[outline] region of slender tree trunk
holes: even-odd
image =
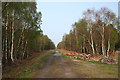
[[[83,49],[84,59],[86,59],[85,54],[85,37],[83,37]]]
[[[23,59],[25,54],[25,53],[27,49],[27,46],[28,40],[26,40],[25,43],[23,54]],[[27,57],[29,56],[27,55],[26,53]],[[27,32],[28,34],[28,29]],[[24,25],[24,27],[25,27],[25,26]]]
[[[22,40],[22,44],[21,45],[23,54],[22,52],[23,55],[24,52],[24,34],[23,32]],[[23,58],[23,57],[22,56],[22,58]]]
[[[21,48],[20,41],[21,43],[21,39],[24,33],[25,25],[27,23],[25,23],[22,29],[22,31],[20,35],[20,39],[19,37],[17,48],[16,53],[17,56],[19,49],[20,46]],[[16,57],[16,59],[17,59],[17,58]]]
[[[102,50],[103,56],[107,56],[105,54],[105,49],[104,42],[104,38],[102,36]]]
[[[5,54],[6,64],[7,62],[7,43],[8,45],[7,40],[7,35],[8,23],[8,12],[7,10],[7,14],[6,25],[6,32],[5,45]]]
[[[11,40],[8,39],[8,56],[6,57],[10,58],[11,56]]]
[[[95,46],[96,44],[96,53],[99,54],[98,48],[98,44],[96,42]]]
[[[11,56],[11,38],[8,38],[8,56],[6,57],[10,58]],[[13,35],[11,35],[12,31],[12,24],[11,26],[12,22],[8,23],[11,25],[9,25],[9,29],[8,29],[9,31],[8,35],[11,36]]]
[[[23,35],[25,24],[23,28],[22,29],[22,30],[19,40],[18,39],[17,51],[18,53],[19,50],[21,39]]]
[[[83,37],[83,53],[85,53],[85,37]]]
[[[95,51],[94,47],[93,38],[91,34],[91,45],[93,53],[93,55],[95,55]]]
[[[105,46],[105,45],[104,41],[105,43],[104,34],[105,29],[104,24],[104,18],[103,18],[102,31],[102,36],[101,34],[102,38],[102,52],[104,57],[106,57]]]
[[[95,54],[94,44],[93,37],[92,28],[92,24],[90,20],[90,32],[91,44],[92,49],[93,53],[94,56]]]
[[[107,52],[107,56],[109,56],[110,44],[110,38],[108,41],[108,47]]]
[[[78,36],[77,33],[78,35],[77,31],[78,32],[76,28],[75,29],[75,33],[76,43],[78,47]],[[77,52],[78,50],[78,48],[76,47]]]
[[[108,29],[108,47],[107,52],[107,56],[109,56],[110,46],[110,37],[111,31],[112,30]]]
[[[11,59],[14,64],[13,52],[14,46],[14,9],[13,11],[13,17],[12,30],[12,39],[11,52]]]
[[[24,58],[27,45],[27,39],[25,42],[25,45],[23,53],[23,60]]]

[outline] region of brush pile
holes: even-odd
[[[85,59],[91,61],[97,61],[102,63],[111,64],[117,64],[117,63],[114,59],[110,58],[103,58],[102,56],[96,57],[98,56],[95,57],[91,56],[91,54],[77,53],[68,53],[65,55],[70,56],[72,56],[77,59]]]

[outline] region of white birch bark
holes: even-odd
[[[7,39],[7,35],[8,23],[8,12],[7,10],[7,14],[6,25],[6,32],[5,45],[5,54],[6,64],[7,62],[7,46],[8,42]]]
[[[14,46],[14,9],[13,11],[13,17],[12,30],[12,39],[11,52],[11,59],[14,64],[13,52]]]
[[[90,32],[91,44],[92,49],[93,53],[94,56],[95,54],[94,44],[93,37],[92,28],[92,24],[90,20]]]
[[[102,51],[104,58],[106,56],[105,49],[104,41],[105,43],[104,37],[104,33],[105,29],[104,24],[104,18],[103,16],[103,20],[102,29],[102,36],[101,34],[102,38]]]
[[[110,40],[108,40],[108,47],[107,52],[107,56],[109,56],[110,44]]]

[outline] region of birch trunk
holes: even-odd
[[[25,23],[22,29],[22,31],[19,39],[18,42],[16,53],[16,56],[19,50],[19,48],[21,45],[20,46],[21,38],[23,39],[23,37],[21,36],[23,36],[26,23]],[[16,57],[16,59],[17,59],[17,58]]]
[[[95,51],[94,47],[93,38],[91,34],[91,45],[93,53],[93,55],[95,55]]]
[[[21,34],[19,39],[17,49],[18,47],[17,52],[18,52],[20,46],[21,38],[23,34],[24,30],[24,28],[23,26]]]
[[[5,45],[5,54],[6,64],[7,62],[7,35],[8,23],[8,12],[7,10],[7,14],[6,25],[6,32]]]
[[[105,55],[105,49],[104,42],[104,38],[102,34],[102,52],[104,57]]]
[[[11,59],[14,64],[13,52],[14,46],[14,9],[13,11],[13,17],[12,30],[12,39],[11,52]]]
[[[107,52],[107,56],[109,56],[110,46],[110,37],[111,31],[112,30],[108,29],[108,47]]]
[[[11,55],[11,40],[8,40],[8,53],[7,57],[10,58],[11,57],[10,53]]]
[[[109,56],[110,44],[110,40],[108,40],[108,47],[107,52],[107,56]]]
[[[106,57],[105,48],[104,41],[105,43],[104,34],[105,29],[104,24],[104,18],[103,16],[103,20],[102,29],[102,36],[101,34],[102,38],[102,52],[104,57]]]
[[[90,32],[91,44],[92,49],[93,53],[94,56],[95,54],[94,44],[93,37],[92,28],[92,24],[90,20]]]

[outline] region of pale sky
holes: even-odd
[[[76,23],[80,18],[81,20],[83,12],[87,10],[88,8],[90,9],[94,8],[96,10],[100,9],[102,7],[106,7],[110,9],[112,11],[118,16],[118,3],[116,2],[45,2],[37,1],[37,11],[41,11],[42,15],[42,23],[41,27],[43,31],[43,34],[48,35],[48,37],[55,43],[56,47],[58,43],[62,40],[62,36],[66,33],[68,34],[70,30],[71,28],[72,30],[72,23],[73,25],[75,21]]]

